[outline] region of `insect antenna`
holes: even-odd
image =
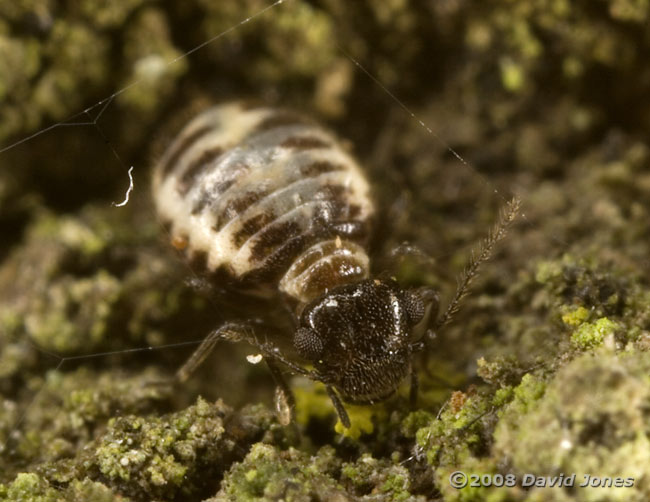
[[[446,310],[443,315],[439,317],[434,326],[434,331],[436,331],[450,322],[460,309],[462,301],[469,292],[472,281],[478,274],[480,267],[483,263],[491,258],[496,244],[506,236],[508,229],[516,217],[520,208],[521,199],[516,196],[506,203],[500,214],[499,219],[489,233],[487,237],[483,239],[479,245],[478,250],[474,249],[471,254],[470,261],[459,277],[456,291]]]

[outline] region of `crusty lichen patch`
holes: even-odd
[[[171,387],[147,386],[144,382],[161,380],[161,373],[146,370],[143,374],[130,375],[121,370],[98,372],[83,367],[75,371],[67,372],[54,370],[47,373],[29,409],[25,410],[22,420],[18,422],[16,404],[6,400],[1,420],[3,435],[3,476],[6,481],[17,469],[37,466],[41,464],[75,456],[76,452],[93,439],[105,428],[108,420],[117,413],[138,413],[156,406],[164,407],[169,404]]]
[[[531,472],[541,476],[549,476],[556,472],[575,473],[581,483],[585,474],[602,477],[635,478],[634,486],[629,488],[604,487],[576,489],[573,498],[579,501],[612,500],[626,501],[647,499],[650,494],[649,474],[650,458],[650,444],[645,432],[649,425],[646,411],[650,400],[650,355],[646,352],[618,355],[605,350],[577,358],[559,372],[543,394],[523,407],[518,397],[505,408],[494,433],[494,456],[507,462],[517,474]]]
[[[107,431],[98,441],[92,461],[103,476],[118,487],[120,492],[142,496],[148,494],[158,497],[171,498],[177,493],[188,493],[196,491],[203,483],[210,483],[196,473],[205,465],[208,470],[216,474],[236,456],[236,443],[226,436],[223,420],[225,411],[200,399],[196,404],[177,415],[155,420],[132,416],[111,419]]]
[[[311,456],[294,449],[279,451],[270,445],[256,444],[242,462],[234,465],[225,477],[220,490],[209,502],[226,501],[269,501],[281,498],[285,500],[305,501],[317,499],[325,501],[360,500],[424,501],[424,497],[415,497],[409,492],[410,484],[410,476],[406,468],[386,460],[378,460],[367,454],[352,463],[343,463],[337,458],[335,450],[329,446],[325,446]]]
[[[289,500],[308,500],[317,496],[323,500],[336,500],[345,497],[345,493],[332,476],[338,467],[334,452],[331,448],[325,448],[312,457],[293,449],[282,452],[269,445],[255,444],[241,463],[235,464],[225,476],[220,491],[209,501],[227,501],[275,500],[282,498]]]
[[[0,485],[0,500],[19,502],[47,502],[70,501],[117,502],[129,502],[130,499],[114,493],[104,484],[87,479],[74,481],[64,489],[49,483],[37,474],[31,473],[21,473],[8,485]]]
[[[181,497],[197,497],[214,493],[224,472],[236,460],[240,459],[251,444],[262,439],[286,446],[292,441],[291,435],[283,432],[269,411],[261,407],[249,407],[236,414],[221,402],[211,403],[199,398],[195,404],[179,412],[158,417],[146,417],[127,414],[107,420],[107,414],[115,414],[110,410],[94,410],[109,402],[98,396],[94,400],[91,392],[74,392],[69,406],[76,411],[52,416],[50,423],[56,424],[56,429],[50,432],[44,424],[40,443],[31,445],[39,460],[35,468],[38,474],[20,474],[5,485],[0,485],[0,494],[5,494],[11,500],[29,500],[20,498],[26,493],[37,494],[48,501],[54,484],[67,498],[80,489],[79,480],[100,481],[108,487],[96,486],[91,483],[90,488],[106,492],[105,496],[124,495],[137,500],[147,500],[154,497],[160,500],[172,500]],[[42,439],[69,435],[85,433],[87,442],[84,447],[61,448],[56,439],[50,444],[44,444]],[[159,392],[156,384],[140,388],[125,380],[125,387],[155,395]],[[133,410],[146,405],[142,395],[132,394]],[[87,416],[78,416],[80,403],[88,410]],[[49,453],[59,447],[57,454],[49,457],[39,450],[46,448]],[[119,393],[126,394],[130,391],[122,389]]]

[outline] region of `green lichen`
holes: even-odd
[[[424,410],[416,410],[416,411],[409,413],[403,421],[401,425],[401,431],[404,436],[409,438],[414,437],[417,431],[418,430],[428,425],[435,417],[431,413]]]
[[[317,497],[322,500],[330,500],[345,499],[345,492],[332,476],[337,463],[331,464],[333,452],[330,448],[325,448],[312,457],[293,449],[282,452],[269,445],[255,444],[242,462],[235,464],[225,476],[220,490],[214,498],[209,499],[209,502],[234,501],[267,501],[282,499],[296,501],[308,501]]]
[[[496,390],[492,402],[496,408],[500,408],[510,401],[511,401],[514,396],[514,392],[513,388],[509,386],[505,386]]]
[[[79,481],[75,481],[69,486],[62,490],[56,486],[50,485],[47,481],[35,474],[29,473],[20,473],[13,482],[7,485],[0,485],[0,500],[8,502],[62,502],[66,501],[75,502],[87,501],[100,502],[129,502],[130,499],[114,494],[106,485],[86,479]]]
[[[503,60],[501,66],[501,76],[502,84],[507,91],[515,92],[519,91],[525,86],[525,76],[520,66],[508,60]]]
[[[43,348],[60,354],[72,353],[85,346],[92,350],[100,346],[109,332],[109,317],[119,297],[119,280],[104,271],[99,271],[92,279],[64,280],[52,285],[41,300],[30,306],[31,310],[24,320],[26,330],[32,339]],[[73,318],[69,313],[76,310],[76,314]]]
[[[609,315],[620,314],[624,305],[630,289],[624,274],[614,275],[611,271],[599,264],[595,259],[577,258],[566,254],[562,259],[554,262],[543,262],[538,265],[536,276],[537,281],[543,284],[547,290],[556,296],[557,300],[567,300],[582,303],[578,307],[584,307],[592,310],[591,314],[601,317],[605,314]],[[579,315],[583,315],[580,310],[575,310]],[[566,306],[562,307],[567,310]]]
[[[491,409],[489,399],[485,396],[476,395],[466,398],[459,410],[447,405],[440,415],[440,419],[431,422],[425,427],[418,430],[415,436],[417,445],[424,453],[428,462],[433,465],[440,466],[457,465],[464,459],[484,446],[481,434],[483,427],[482,420]]]
[[[485,382],[492,384],[498,384],[502,386],[512,385],[518,383],[522,376],[522,374],[526,372],[521,363],[514,355],[510,354],[505,356],[499,355],[494,357],[489,361],[482,357],[477,360],[477,375],[482,378]]]
[[[380,486],[379,491],[389,496],[391,500],[402,502],[413,498],[409,492],[409,477],[408,472],[404,467],[402,473],[392,473],[388,475],[386,481]]]
[[[270,413],[264,410],[250,408],[237,415],[221,403],[209,403],[199,398],[195,404],[180,412],[159,417],[146,418],[142,416],[128,415],[110,419],[90,447],[69,456],[69,458],[43,464],[39,469],[50,481],[68,486],[75,478],[87,476],[105,481],[118,493],[141,500],[151,497],[168,500],[184,496],[214,493],[221,475],[233,462],[242,456],[242,448],[247,447],[254,441],[263,437],[274,438],[270,433],[276,426],[270,424]]]
[[[69,216],[58,218],[49,213],[42,214],[28,227],[23,248],[8,257],[0,269],[1,298],[0,307],[0,343],[5,344],[0,360],[4,361],[0,373],[9,375],[33,365],[34,351],[24,344],[30,339],[42,349],[63,356],[133,347],[134,343],[161,341],[157,332],[161,322],[168,319],[190,302],[194,311],[203,309],[203,302],[188,295],[183,282],[162,256],[150,255],[142,260],[123,251],[139,249],[157,234],[155,225],[141,225],[138,231],[125,225],[124,221],[132,221],[127,213],[95,209],[87,210],[75,217]],[[166,286],[160,290],[152,285],[161,285],[166,282]]]
[[[0,30],[0,53],[5,53],[6,57],[0,58],[4,65],[3,77],[0,81],[0,108],[3,112],[0,116],[0,140],[35,129],[50,120],[63,120],[74,114],[85,103],[87,98],[103,88],[105,93],[112,78],[110,52],[119,41],[110,37],[142,4],[142,0],[132,0],[104,5],[100,2],[86,1],[73,5],[62,18],[52,2],[17,2],[11,7],[3,6],[0,10],[3,15],[5,30]],[[3,31],[17,31],[18,27],[34,22],[30,35],[19,38],[6,35]]]
[[[274,61],[260,62],[258,69],[264,78],[277,79],[286,78],[287,72],[299,75],[313,75],[328,68],[339,57],[329,43],[334,35],[334,27],[330,17],[306,3],[297,3],[284,12],[274,18],[273,28],[282,32],[284,36],[272,38],[267,48]],[[278,67],[276,61],[283,61],[282,67]],[[302,28],[307,24],[311,27],[308,31]]]
[[[615,19],[632,22],[643,22],[647,20],[649,12],[650,6],[647,0],[611,0],[609,3],[609,11],[611,16]]]
[[[583,323],[578,328],[571,336],[571,343],[576,347],[583,350],[594,348],[602,345],[607,337],[613,337],[618,327],[616,323],[606,318],[601,318],[592,323]]]
[[[644,432],[648,426],[645,410],[649,397],[648,374],[650,359],[647,353],[617,355],[601,351],[594,354],[586,354],[573,361],[559,372],[542,395],[522,406],[520,398],[516,398],[505,410],[495,430],[495,457],[509,459],[515,472],[533,472],[539,475],[549,475],[553,472],[577,473],[581,481],[583,475],[634,477],[636,481],[632,489],[583,488],[574,490],[573,500],[580,501],[611,500],[643,500],[650,492],[647,482],[648,440]]]
[[[598,63],[617,68],[625,68],[631,66],[639,55],[637,49],[631,46],[628,38],[620,35],[616,21],[642,23],[648,19],[647,2],[611,1],[609,12],[584,10],[577,5],[567,1],[548,0],[537,4],[526,2],[513,3],[502,2],[482,13],[489,18],[479,20],[483,31],[478,44],[476,35],[469,39],[474,47],[485,49],[486,44],[494,46],[500,45],[506,56],[520,66],[519,71],[525,75],[536,75],[542,63],[558,65],[570,60],[574,69],[577,65],[585,67]],[[557,43],[552,52],[544,41],[551,36]],[[534,85],[528,85],[526,91],[530,92]],[[600,26],[603,30],[596,30],[593,26]],[[503,85],[508,88],[507,78]],[[563,30],[570,25],[572,30]],[[574,17],[580,13],[580,19]]]
[[[445,500],[459,501],[508,500],[520,500],[521,493],[517,488],[505,487],[476,487],[468,486],[461,489],[454,488],[449,481],[449,477],[455,472],[459,470],[468,475],[476,474],[480,476],[500,473],[498,466],[500,459],[488,456],[488,446],[495,423],[495,417],[500,416],[507,410],[517,409],[517,413],[526,413],[544,394],[546,386],[544,381],[527,373],[516,387],[504,386],[497,389],[492,396],[489,392],[468,396],[461,393],[454,400],[454,396],[436,419],[432,419],[415,433],[415,437],[419,452],[435,469],[433,474],[438,488],[443,494]]]
[[[8,446],[6,450],[17,463],[35,465],[73,456],[79,446],[91,440],[94,436],[118,410],[127,413],[140,412],[155,403],[162,403],[169,399],[171,389],[145,385],[146,381],[161,380],[160,374],[149,372],[136,376],[130,376],[121,371],[97,373],[85,367],[73,372],[49,371],[32,403],[32,407],[27,411],[18,427],[15,421],[8,421],[7,425],[14,433],[2,444]],[[9,476],[16,467],[7,463],[5,475]],[[11,406],[6,411],[11,412]]]
[[[187,63],[185,59],[179,58],[182,54],[173,44],[170,38],[169,27],[164,12],[159,9],[151,8],[141,11],[125,31],[126,42],[124,46],[124,58],[131,69],[123,83],[125,86],[135,81],[139,83],[120,96],[120,102],[133,109],[143,112],[152,113],[158,108],[165,99],[169,99],[177,84],[177,79],[187,71]]]
[[[399,464],[393,464],[388,460],[379,460],[368,454],[364,454],[355,463],[345,463],[341,468],[341,483],[355,493],[359,495],[367,495],[369,499],[382,496],[388,500],[403,501],[417,499],[410,492],[411,485],[410,477],[407,469]]]
[[[123,25],[127,19],[139,6],[143,4],[143,0],[125,0],[118,2],[107,3],[94,0],[81,0],[76,6],[80,15],[88,19],[91,19],[93,24],[101,28],[115,28]]]
[[[231,69],[243,76],[246,81],[251,82],[261,79],[268,82],[280,82],[295,81],[305,78],[315,78],[316,92],[310,96],[303,96],[302,99],[313,101],[323,112],[332,115],[340,115],[344,105],[341,98],[351,89],[350,62],[343,57],[332,42],[335,37],[335,21],[322,10],[303,2],[290,2],[270,13],[259,15],[254,26],[245,25],[229,34],[229,44],[244,44],[261,38],[265,40],[264,49],[254,53],[244,66],[240,60]],[[222,33],[243,20],[258,13],[269,5],[259,0],[248,0],[237,5],[199,0],[202,20],[200,29],[204,39]],[[215,59],[226,62],[229,57],[228,45],[212,44],[207,49]]]
[[[509,409],[516,409],[518,413],[526,413],[544,394],[546,390],[546,383],[542,380],[530,374],[526,374],[522,379],[521,382],[512,392],[514,399],[509,405]]]

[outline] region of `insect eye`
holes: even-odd
[[[408,315],[409,320],[412,325],[418,324],[423,318],[425,314],[426,308],[424,302],[420,297],[420,296],[414,293],[407,293],[404,298],[406,311]]]
[[[294,335],[294,344],[300,356],[312,361],[318,359],[322,354],[324,348],[322,338],[312,329],[302,327],[297,329]]]

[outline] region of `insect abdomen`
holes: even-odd
[[[368,258],[363,248],[368,234],[369,219],[373,212],[368,185],[357,164],[330,133],[302,116],[283,110],[268,108],[247,109],[241,102],[215,107],[199,115],[188,124],[164,154],[154,173],[154,197],[160,217],[170,222],[172,239],[191,257],[203,257],[208,273],[223,269],[244,286],[275,287],[304,303],[339,284],[360,280],[368,276]]]

